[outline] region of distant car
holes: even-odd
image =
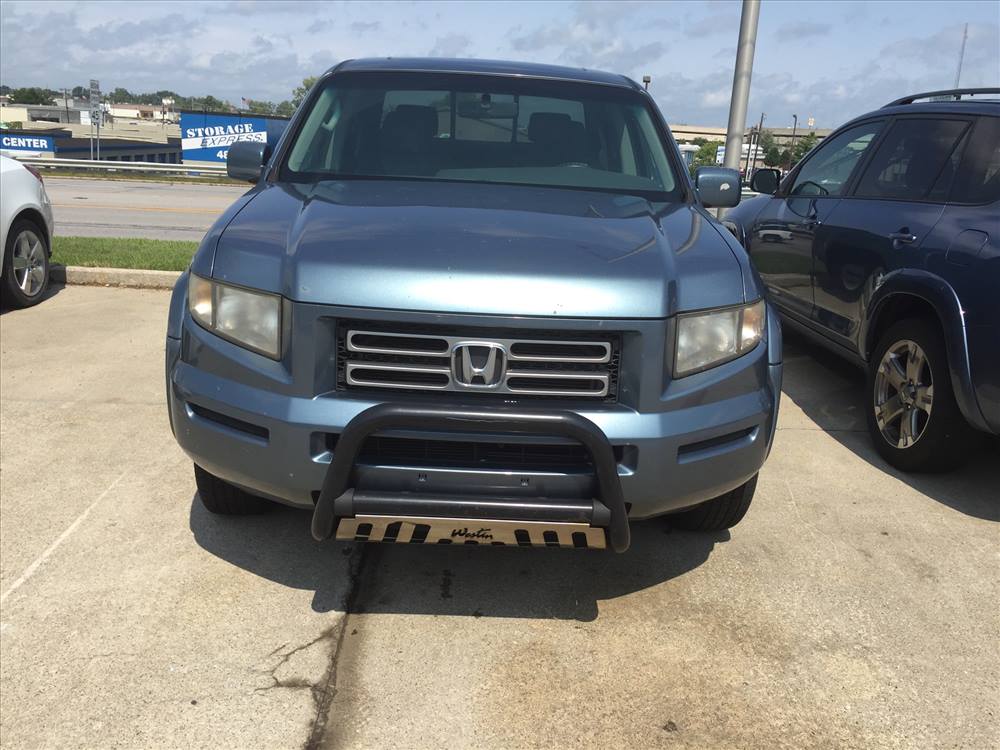
[[[0,249],[2,260],[0,276],[3,304],[13,307],[27,307],[35,304],[41,300],[48,286],[53,222],[51,204],[45,190],[42,177],[38,171],[7,157],[0,156]]]
[[[949,470],[962,462],[976,430],[1000,435],[1000,96],[1000,88],[927,93],[904,98],[846,124],[811,151],[779,185],[776,171],[758,170],[751,187],[761,193],[726,214],[724,223],[746,247],[775,307],[787,323],[868,370],[866,417],[875,447],[890,464],[907,471]],[[971,92],[980,98],[960,99]]]

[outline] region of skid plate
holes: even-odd
[[[374,515],[358,515],[352,518],[340,518],[335,537],[339,540],[400,543],[439,544],[475,544],[505,546],[538,546],[605,549],[607,545],[605,530],[582,523],[496,520],[434,517],[409,517]]]

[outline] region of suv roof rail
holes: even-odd
[[[961,101],[960,96],[965,95],[994,94],[1000,94],[1000,88],[993,87],[991,88],[974,88],[952,89],[935,91],[915,94],[895,100],[884,106],[884,108],[894,106],[914,103],[915,100],[933,97],[943,97],[948,96],[953,97],[953,101]]]

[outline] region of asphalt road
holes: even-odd
[[[959,473],[936,477],[900,476],[880,463],[861,428],[858,373],[810,346],[791,341],[786,349],[786,389],[775,446],[749,516],[730,533],[702,536],[673,531],[663,522],[636,524],[632,551],[622,556],[585,551],[362,546],[312,541],[307,513],[283,510],[259,518],[212,518],[199,505],[189,464],[170,436],[163,401],[162,341],[168,296],[165,292],[66,287],[35,308],[0,316],[0,732],[5,747],[502,747],[991,748],[1000,744],[1000,474],[996,441]]]
[[[53,205],[56,236],[117,237],[188,240],[199,241],[217,216],[250,187],[143,181],[46,177],[45,186]]]

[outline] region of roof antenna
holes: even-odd
[[[960,51],[957,70],[955,80],[954,88],[959,88],[960,79],[965,52],[968,28],[968,23],[966,23],[964,27],[963,36]],[[956,100],[960,97],[956,96]]]
[[[644,75],[643,74],[642,81],[644,85],[644,89],[648,91],[649,85],[651,81],[651,76],[649,75]]]

